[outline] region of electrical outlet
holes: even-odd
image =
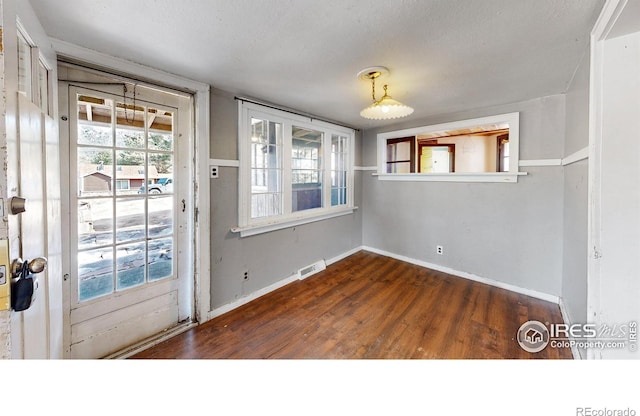
[[[437,245],[436,248],[436,253],[440,255],[443,255],[443,246],[439,245]]]
[[[218,178],[219,176],[219,167],[217,166],[211,165],[210,168],[210,178]]]
[[[249,272],[247,271],[245,271],[243,275],[243,280],[248,280],[249,276]]]

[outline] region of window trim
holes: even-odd
[[[249,102],[238,100],[238,141],[239,163],[238,218],[238,226],[231,228],[232,232],[240,233],[241,237],[249,236],[350,214],[356,209],[354,205],[354,185],[355,131],[349,128]],[[283,171],[282,175],[283,209],[282,215],[251,219],[251,163],[250,122],[251,117],[267,119],[282,124],[283,136]],[[292,184],[291,153],[292,144],[291,135],[291,126],[307,128],[323,132],[323,192],[323,207],[292,212],[291,201]],[[332,134],[344,135],[349,138],[347,161],[347,204],[331,206],[331,172],[330,163]]]
[[[527,175],[527,173],[518,171],[519,167],[519,112],[509,113],[432,125],[428,125],[412,128],[381,133],[377,134],[377,172],[373,174],[380,180],[389,181],[472,182],[486,182],[517,183],[519,176]],[[510,166],[508,172],[493,172],[471,173],[456,172],[450,173],[416,173],[400,174],[386,173],[386,140],[398,137],[412,136],[445,130],[454,130],[487,124],[500,123],[503,122],[509,123],[510,150]]]
[[[43,54],[18,17],[16,24],[17,26],[17,43],[19,44],[20,37],[26,44],[29,49],[29,58],[30,72],[28,81],[30,90],[29,94],[21,91],[31,102],[39,107],[46,116],[51,116],[53,111],[53,88],[52,75],[53,67]],[[46,77],[46,81],[47,100],[46,104],[42,102],[41,92],[43,87],[40,83],[40,66],[44,68]]]

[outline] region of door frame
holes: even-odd
[[[604,121],[603,116],[603,99],[605,94],[604,81],[605,75],[603,67],[605,58],[604,53],[606,43],[618,23],[623,22],[625,18],[624,14],[630,10],[638,12],[639,7],[637,3],[626,0],[607,0],[603,7],[591,33],[590,46],[590,75],[589,98],[589,150],[588,167],[589,171],[588,192],[588,234],[587,257],[588,261],[587,278],[587,321],[600,324],[604,311],[601,302],[602,277],[601,273],[602,239],[602,206],[601,202],[602,188],[602,161],[601,154],[602,150]],[[602,350],[590,348],[586,350],[588,359],[602,359]]]
[[[418,140],[418,151],[417,155],[418,167],[417,173],[422,173],[421,168],[422,168],[421,163],[422,147],[448,147],[449,151],[448,151],[450,159],[450,172],[455,172],[455,144],[449,144],[427,143],[420,143],[420,140]]]
[[[191,142],[194,186],[192,190],[191,207],[192,213],[187,227],[189,234],[193,236],[193,257],[195,261],[189,273],[193,273],[193,299],[195,316],[193,320],[202,323],[209,319],[210,303],[210,191],[209,183],[210,89],[209,85],[186,79],[154,69],[90,50],[65,42],[53,39],[53,46],[61,60],[75,63],[82,62],[82,66],[102,74],[107,73],[113,79],[125,82],[134,82],[140,85],[147,85],[156,89],[165,87],[168,92],[177,90],[191,94],[193,98],[193,135]],[[68,198],[63,198],[63,230],[70,230]],[[69,317],[65,315],[65,357],[69,354],[68,350],[70,335]],[[60,123],[60,133],[62,138],[69,138],[68,123]],[[61,155],[69,155],[69,142],[63,139],[61,143]],[[62,265],[65,273],[70,273],[69,259],[67,255]],[[68,171],[64,171],[62,179],[63,183],[69,180]],[[69,296],[65,296],[65,308],[68,309]],[[63,167],[68,165],[68,159],[62,162]],[[61,113],[61,117],[69,116]],[[60,96],[66,100],[69,98]]]

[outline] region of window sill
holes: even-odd
[[[333,218],[351,214],[359,207],[347,207],[326,211],[321,214],[316,214],[312,216],[296,217],[260,224],[244,226],[245,227],[235,227],[231,228],[231,232],[240,234],[240,237],[246,237],[265,233],[282,229],[289,228],[305,224]]]
[[[499,183],[516,183],[519,176],[527,175],[527,172],[498,172],[494,173],[421,173],[399,174],[383,174],[373,173],[372,176],[377,176],[379,180],[388,181],[444,182],[476,182]]]

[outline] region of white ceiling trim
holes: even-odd
[[[54,49],[59,55],[81,61],[98,67],[116,70],[121,73],[125,73],[130,77],[141,74],[145,80],[162,85],[184,91],[209,93],[211,87],[207,84],[195,81],[173,74],[120,58],[112,56],[90,49],[57,39],[53,38],[51,40]]]

